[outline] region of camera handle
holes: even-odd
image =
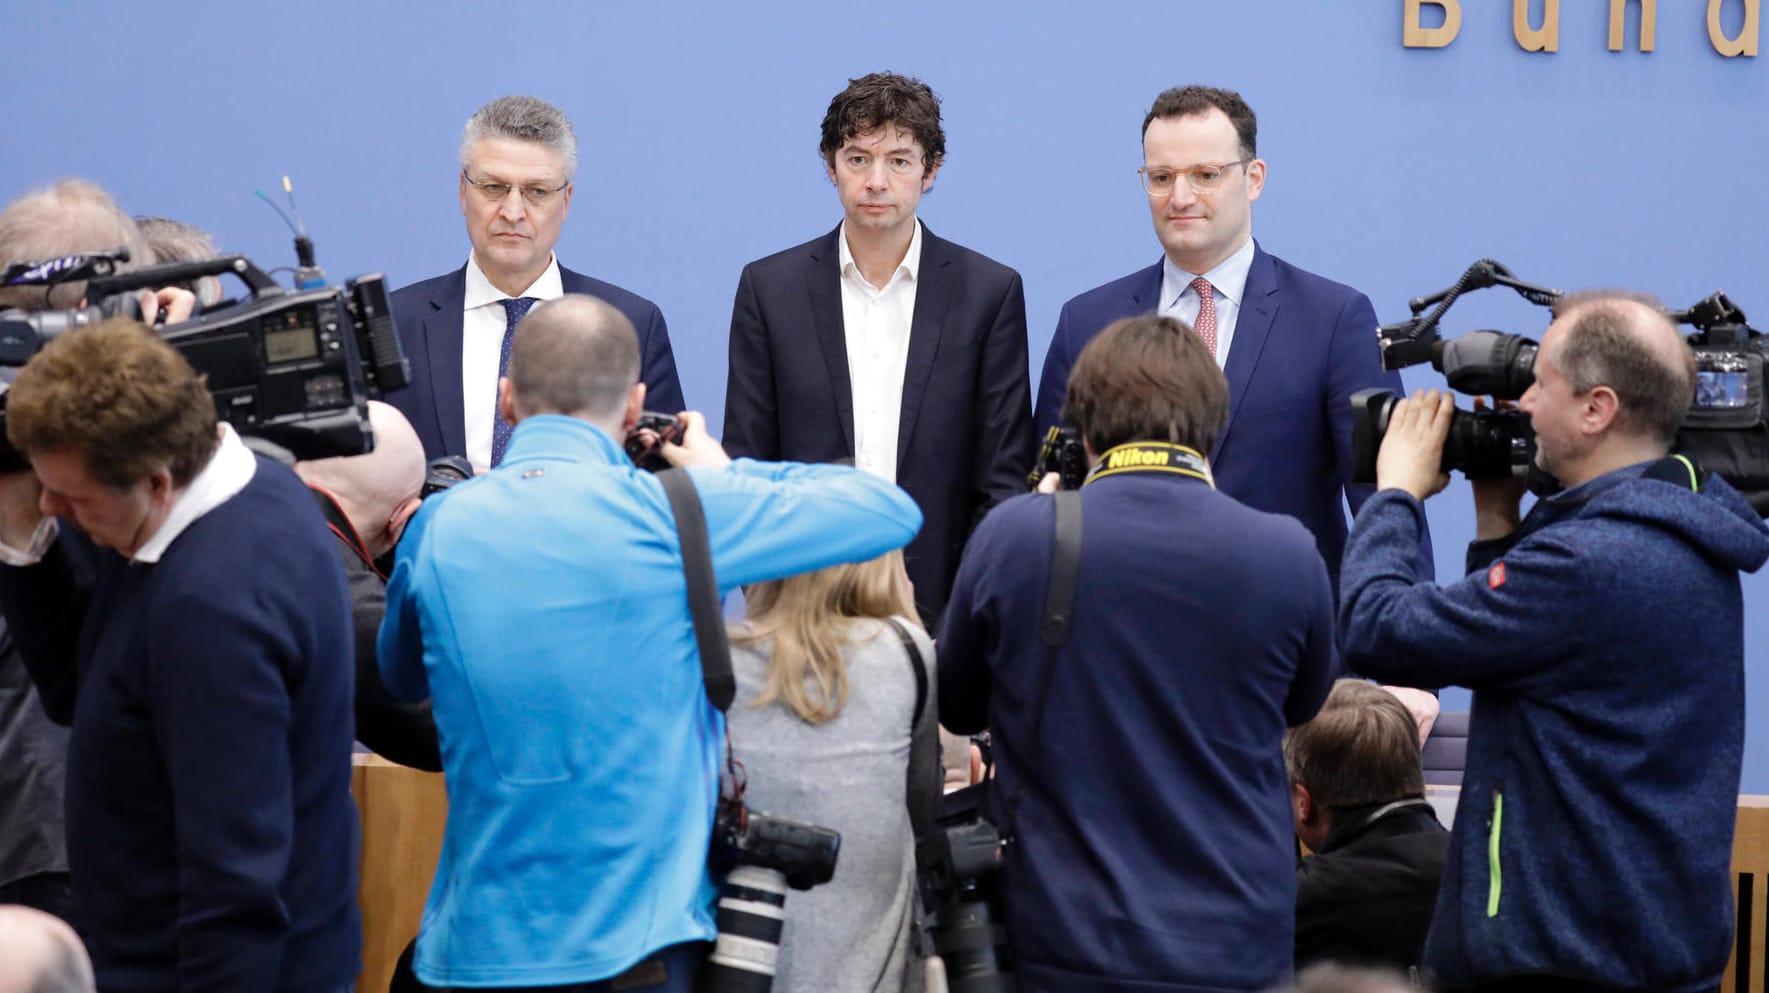
[[[1044,647],[1042,665],[1028,733],[1030,741],[1037,741],[1052,682],[1058,650],[1067,640],[1072,622],[1078,579],[1082,534],[1082,494],[1075,490],[1061,490],[1054,494],[1054,544],[1051,571],[1040,632]],[[1025,789],[1023,782],[1012,797],[1006,798],[1006,816],[1000,830],[1004,842],[1011,846],[1014,839],[1014,826]]]

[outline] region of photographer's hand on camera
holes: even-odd
[[[193,292],[179,287],[166,287],[156,291],[142,290],[139,294],[143,322],[157,326],[175,324],[189,319],[195,313],[197,298]]]
[[[722,469],[729,465],[731,460],[717,440],[712,438],[707,431],[704,415],[693,411],[684,411],[678,415],[682,428],[682,438],[680,443],[664,442],[659,450],[663,457],[674,467],[698,466],[716,469]]]
[[[1482,541],[1502,538],[1511,534],[1520,525],[1522,496],[1528,491],[1527,479],[1518,475],[1500,478],[1471,479],[1476,519],[1476,540]],[[1478,397],[1473,401],[1476,412],[1485,411],[1489,406],[1486,398]],[[1494,406],[1501,410],[1514,409],[1516,404],[1500,399]]]
[[[1402,489],[1421,501],[1441,491],[1448,484],[1448,475],[1442,469],[1443,450],[1454,411],[1454,397],[1449,392],[1416,390],[1412,397],[1397,402],[1377,456],[1376,481],[1379,489]]]

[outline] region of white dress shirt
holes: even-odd
[[[470,254],[466,269],[461,351],[462,363],[462,391],[466,454],[476,470],[490,469],[494,420],[497,416],[498,368],[507,321],[506,311],[501,301],[513,298],[493,285]],[[555,255],[542,274],[517,297],[530,297],[542,301],[558,299],[563,293],[559,267]]]
[[[257,468],[257,459],[241,440],[230,423],[219,424],[219,443],[208,463],[193,478],[176,500],[163,522],[130,558],[133,563],[156,564],[176,538],[195,521],[239,493],[251,481]],[[28,549],[16,549],[0,543],[0,560],[11,566],[30,566],[40,561],[59,532],[59,521],[47,516],[40,521]]]
[[[860,272],[848,245],[845,220],[838,236],[842,309],[853,404],[856,467],[895,483],[902,393],[915,302],[922,243],[922,229],[918,219],[905,257],[882,289],[871,285]]]
[[[1190,284],[1200,274],[1213,286],[1216,311],[1216,340],[1215,359],[1219,367],[1225,367],[1242,302],[1246,281],[1255,252],[1254,243],[1250,235],[1244,245],[1227,259],[1206,273],[1191,273],[1181,269],[1168,258],[1164,257],[1159,314],[1180,319],[1190,326],[1194,326],[1202,303]]]

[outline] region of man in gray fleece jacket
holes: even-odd
[[[1442,489],[1441,452],[1454,404],[1448,394],[1419,394],[1397,406],[1378,460],[1378,493],[1359,511],[1344,558],[1340,625],[1345,660],[1361,674],[1414,686],[1465,685],[1475,690],[1466,772],[1449,856],[1423,958],[1445,989],[1702,991],[1718,989],[1731,944],[1730,858],[1744,731],[1743,618],[1739,575],[1769,560],[1769,528],[1730,486],[1669,449],[1694,392],[1694,360],[1656,300],[1608,292],[1562,300],[1536,359],[1534,384],[1520,402],[1537,432],[1537,463],[1564,486],[1519,521],[1520,488],[1510,481],[1474,483],[1478,538],[1468,549],[1469,576],[1447,587],[1414,582],[1412,552],[1425,521],[1421,500]]]

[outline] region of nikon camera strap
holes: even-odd
[[[694,627],[706,693],[710,702],[721,712],[727,711],[734,700],[736,687],[731,662],[728,638],[722,615],[703,507],[690,477],[685,469],[670,469],[656,474],[669,499],[682,552],[687,598]]]

